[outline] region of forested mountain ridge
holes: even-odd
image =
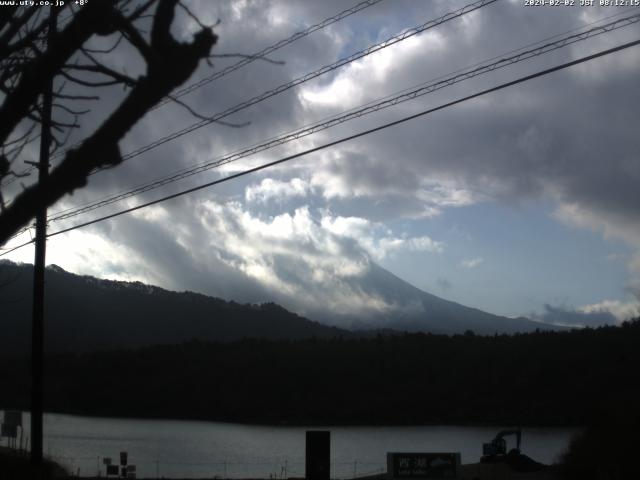
[[[368,339],[316,339],[293,341],[244,340],[227,343],[190,342],[178,345],[85,354],[54,355],[47,358],[46,410],[50,411],[93,415],[199,419],[256,423],[333,424],[479,424],[502,425],[588,425],[612,412],[625,418],[637,417],[640,400],[640,320],[617,327],[511,335],[479,336],[470,334],[450,336],[425,334],[383,335]],[[0,390],[0,408],[28,408],[29,375],[27,357],[0,357],[0,378],[13,388]]]
[[[370,311],[365,317],[342,318],[320,314],[311,318],[322,320],[317,322],[293,313],[274,303],[242,304],[191,292],[175,292],[137,282],[112,281],[70,273],[55,265],[46,268],[45,319],[45,348],[52,352],[73,352],[172,344],[195,339],[203,341],[232,341],[245,338],[288,339],[346,337],[367,337],[380,330],[386,330],[455,334],[470,330],[482,334],[527,332],[538,329],[555,330],[563,328],[526,319],[501,317],[434,296],[411,285],[375,264],[356,288],[395,307],[378,315]],[[24,353],[29,352],[33,266],[26,264],[16,264],[9,261],[0,261],[0,324],[3,334],[0,338],[0,353]],[[349,325],[350,331],[337,325]]]
[[[46,319],[45,328],[45,349],[50,352],[73,352],[136,347],[163,344],[173,344],[194,339],[205,341],[230,341],[250,337],[272,339],[324,338],[351,335],[348,331],[319,324],[297,315],[273,303],[256,304],[240,304],[191,292],[174,292],[141,283],[105,280],[72,274],[52,264],[45,272],[46,289],[45,302]],[[30,351],[30,336],[33,266],[0,261],[0,330],[0,353],[25,353]]]

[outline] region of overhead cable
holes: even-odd
[[[415,119],[494,92],[522,83],[601,57],[635,46],[640,45],[639,39],[611,48],[525,76],[458,99],[382,125],[291,155],[226,177],[178,192],[170,195],[79,224],[48,234],[47,238],[55,236],[104,221],[179,197],[247,175],[259,171],[350,141]],[[0,257],[34,242],[30,241],[12,248],[0,254]]]
[[[389,38],[382,42],[372,45],[349,56],[297,78],[229,108],[210,117],[201,120],[189,126],[162,137],[153,142],[122,155],[122,161],[128,160],[207,125],[217,122],[231,115],[320,76],[348,64],[435,27],[491,4],[499,0],[480,0],[468,4],[455,11],[449,12],[435,19],[430,20],[420,25],[405,30],[399,34]],[[89,176],[109,168],[105,167],[93,170]]]
[[[171,97],[178,98],[188,94],[218,79],[255,61],[265,57],[276,51],[317,31],[325,28],[347,17],[372,6],[383,0],[368,0],[359,3],[350,8],[343,11],[303,30],[295,33],[289,37],[281,40],[253,54],[249,55],[237,62],[211,74],[211,75],[175,92]],[[172,101],[172,98],[167,98],[151,109],[153,110]]]
[[[70,207],[53,213],[51,221],[60,214],[74,211],[83,210],[87,207],[99,207],[164,185],[183,178],[181,175],[189,176],[193,173],[200,173],[202,167],[207,169],[216,167],[228,157],[242,154],[252,149],[268,145],[273,141],[294,135],[299,131],[334,119],[341,116],[400,95],[405,94],[429,84],[473,69],[480,66],[487,66],[489,62],[507,57],[511,57],[532,47],[543,45],[554,39],[558,39],[571,33],[580,31],[590,26],[628,13],[634,9],[630,8],[609,16],[594,20],[578,28],[571,29],[509,51],[447,74],[438,77],[379,99],[374,100],[348,110],[340,114],[327,117],[313,124],[308,124],[295,131],[272,137],[254,145],[240,150],[219,159],[198,164],[175,171],[167,176],[135,186],[117,193],[108,195],[81,206]],[[610,23],[615,25],[608,32],[627,25],[615,22]],[[582,33],[590,33],[597,34],[598,27]],[[623,22],[630,20],[635,16],[631,16],[621,20]],[[252,153],[239,157],[244,158]],[[611,25],[602,25],[606,28]]]
[[[346,122],[414,99],[455,84],[550,52],[589,38],[640,22],[640,13],[628,17],[544,44],[538,47],[518,52],[517,54],[501,58],[494,62],[469,69],[448,77],[440,77],[441,79],[375,102],[370,103],[329,119],[271,139],[267,141],[191,168],[181,170],[169,176],[136,187],[127,191],[116,194],[82,206],[61,211],[51,215],[48,221],[52,222],[70,218],[163,186],[174,182],[290,142]]]
[[[150,111],[154,110],[172,101],[172,99],[179,98],[235,71],[280,49],[313,33],[340,21],[343,19],[381,2],[385,0],[365,0],[337,14],[279,41],[253,54],[247,55],[237,62],[213,73],[213,74],[194,83],[172,94],[172,98],[166,98],[151,109]],[[67,152],[65,150],[52,155],[52,158],[59,157]],[[34,169],[34,167],[30,167],[20,174],[28,173]],[[73,14],[66,16],[62,21],[72,18]],[[13,179],[5,183],[5,186],[16,180]]]
[[[437,18],[406,30],[399,34],[391,37],[384,41],[370,46],[335,62],[301,76],[289,82],[282,84],[200,121],[160,138],[155,141],[123,155],[122,162],[130,159],[198,129],[219,121],[229,116],[284,92],[315,78],[344,66],[364,57],[405,40],[423,32],[491,4],[499,0],[478,0],[459,9],[445,14]],[[103,170],[97,169],[93,173]]]

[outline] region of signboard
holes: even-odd
[[[0,436],[4,437],[15,438],[17,437],[17,425],[3,423],[1,427],[1,434]]]
[[[106,469],[106,472],[107,476],[112,475],[118,476],[119,472],[119,467],[116,465],[108,465]]]
[[[104,457],[106,458],[103,458],[103,464],[108,466],[112,464],[112,459],[108,457]]]
[[[434,453],[431,452],[427,453],[387,453],[388,479],[443,479],[456,478],[460,464],[460,453],[454,452],[442,452]]]
[[[127,452],[120,452],[120,465],[125,466],[127,465],[128,461],[128,456]]]
[[[10,425],[18,426],[22,426],[22,412],[20,411],[5,411],[4,416],[4,423]]]

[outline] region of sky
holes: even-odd
[[[394,307],[360,286],[375,263],[424,291],[493,313],[584,326],[598,318],[613,324],[640,314],[640,113],[640,47],[634,47],[495,92],[273,167],[117,218],[49,239],[46,261],[76,273],[121,280],[138,280],[176,290],[190,290],[243,302],[275,301],[313,319],[313,312],[356,314]],[[52,206],[50,213],[72,208],[240,150],[364,105],[510,55],[515,49],[528,48],[639,13],[640,7],[526,6],[524,0],[500,0],[340,67],[223,119],[233,125],[213,123],[91,177],[88,187]],[[208,117],[472,2],[384,0],[288,45],[181,98],[200,114]],[[49,224],[54,231],[291,155],[443,104],[511,80],[640,38],[640,23],[633,24],[459,83],[71,219]],[[249,55],[337,14],[358,2],[297,0],[215,2],[202,0],[185,2],[202,23],[215,26],[219,39],[213,53]],[[123,154],[199,121],[188,110],[173,102],[151,112],[120,143]],[[100,100],[84,118],[75,141],[92,132],[125,95],[121,88],[102,88]],[[132,75],[144,74],[144,65],[133,49],[124,44],[103,61]],[[200,67],[189,83],[209,76],[244,57],[218,56]],[[185,41],[200,27],[181,10],[173,24],[173,34]],[[32,264],[33,247],[23,248],[3,257]],[[94,46],[109,45],[111,38],[92,39]],[[26,241],[30,232],[6,246]]]

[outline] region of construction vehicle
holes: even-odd
[[[483,455],[480,460],[481,463],[504,463],[512,470],[518,472],[536,472],[545,468],[545,466],[520,452],[522,433],[520,428],[515,429],[500,431],[490,443],[483,443]],[[516,435],[516,447],[508,451],[505,437],[511,435]]]
[[[483,443],[483,457],[481,458],[481,462],[489,462],[498,460],[499,457],[507,455],[507,444],[504,438],[505,436],[514,435],[516,436],[516,446],[515,451],[511,450],[511,452],[518,454],[520,453],[521,438],[522,435],[521,429],[505,430],[498,432],[495,438],[489,443]]]

